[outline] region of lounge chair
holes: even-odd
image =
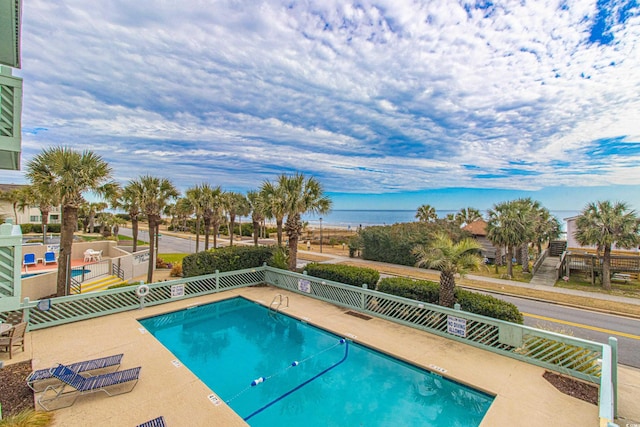
[[[44,256],[43,263],[45,265],[52,263],[54,264],[57,263],[56,257],[54,252],[46,252]]]
[[[22,322],[13,326],[13,328],[9,331],[9,335],[0,337],[0,347],[2,347],[9,352],[10,360],[12,357],[13,347],[18,346],[24,351],[24,337],[26,330],[27,326],[27,322]]]
[[[154,419],[138,425],[137,427],[165,427],[166,425],[163,416],[161,416]]]
[[[37,265],[37,261],[34,253],[27,253],[25,254],[24,255],[23,266],[25,267],[25,271],[28,271],[28,266],[35,266]]]
[[[51,385],[46,387],[42,394],[37,399],[38,404],[47,411],[67,407],[73,405],[79,396],[96,392],[104,392],[109,396],[131,392],[138,381],[141,367],[134,368],[91,377],[86,377],[79,373],[74,372],[65,365],[60,364],[49,372],[64,384],[60,386]],[[67,397],[71,398],[70,403],[61,405],[54,408],[49,405]],[[121,386],[128,383],[132,384],[129,388],[119,391],[113,392]],[[65,391],[68,385],[72,390]]]
[[[119,369],[123,355],[123,354],[109,356],[75,363],[68,365],[68,368],[77,373],[86,373],[97,370],[101,370],[115,367],[115,372]],[[34,392],[38,392],[42,391],[53,382],[59,382],[51,373],[51,368],[44,369],[41,369],[31,372],[26,379],[27,384]]]

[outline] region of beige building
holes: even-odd
[[[9,201],[0,199],[0,217],[13,219],[13,224],[25,224],[29,223],[34,224],[39,224],[42,222],[41,213],[37,206],[33,206],[25,209],[16,208],[15,211],[11,202]],[[59,206],[52,207],[49,213],[49,224],[61,224],[61,210]],[[0,194],[3,193],[26,187],[26,185],[13,184],[0,184]]]

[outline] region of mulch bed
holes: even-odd
[[[599,391],[597,386],[590,384],[568,377],[547,371],[542,376],[557,389],[563,393],[595,405],[598,405],[599,395]]]
[[[15,415],[26,409],[35,409],[33,392],[26,384],[25,378],[32,372],[31,360],[8,365],[5,365],[0,371],[0,402],[2,406],[2,413],[3,417]]]

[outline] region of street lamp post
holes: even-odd
[[[322,253],[323,244],[323,240],[322,223],[322,217],[319,218],[320,226],[320,253]]]

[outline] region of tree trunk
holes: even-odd
[[[209,217],[204,217],[204,224],[205,244],[204,249],[206,252],[209,248],[209,243],[211,224],[211,218]]]
[[[199,242],[200,232],[201,218],[198,216],[197,215],[196,222],[196,235],[195,252],[198,253],[199,251]]]
[[[17,203],[13,203],[13,208],[15,220],[15,224],[18,225],[20,224],[19,219],[18,221],[17,208]],[[24,209],[23,212],[24,214]]]
[[[94,232],[94,215],[90,214],[89,221],[89,233],[93,234]]]
[[[233,246],[234,233],[235,219],[235,215],[230,215],[229,228],[229,234],[230,242],[230,246]]]
[[[137,250],[138,232],[138,219],[137,215],[131,215],[132,227],[133,248],[133,249],[134,254]]]
[[[278,246],[282,246],[283,228],[283,218],[278,218],[276,219],[277,231],[277,236]]]
[[[455,303],[455,296],[454,292],[455,284],[455,278],[453,274],[445,272],[440,272],[440,284],[439,301],[439,305],[446,307],[452,308]]]
[[[299,237],[301,234],[301,230],[300,215],[296,215],[288,218],[285,226],[288,239],[289,253],[289,264],[288,266],[290,271],[295,271],[297,268],[297,254]]]
[[[253,223],[253,234],[254,246],[258,247],[258,242],[260,230],[260,225],[259,221],[254,220]]]
[[[217,239],[219,232],[219,225],[220,227],[219,221],[214,220],[213,223],[213,246],[215,250],[217,247]]]
[[[154,232],[155,244],[156,252],[159,252],[159,244],[160,226],[160,220],[157,221]]]
[[[512,267],[513,263],[513,249],[511,246],[507,246],[507,274],[511,279],[513,276],[513,269]]]
[[[154,215],[148,215],[149,229],[150,236],[149,241],[150,239],[149,246],[149,260],[147,276],[147,283],[153,283],[153,273],[155,266],[155,240],[152,233],[156,228],[156,219]]]
[[[611,253],[611,245],[604,246],[604,252],[602,264],[602,282],[604,290],[611,291],[611,275],[610,271]]]
[[[77,218],[77,208],[70,206],[63,206],[63,213],[60,244],[60,254],[58,262],[58,271],[56,293],[57,291],[57,296],[65,296],[69,294],[69,279],[71,276],[70,265],[73,239]]]
[[[522,272],[525,273],[529,273],[529,258],[528,243],[524,243],[521,247],[521,254]]]

